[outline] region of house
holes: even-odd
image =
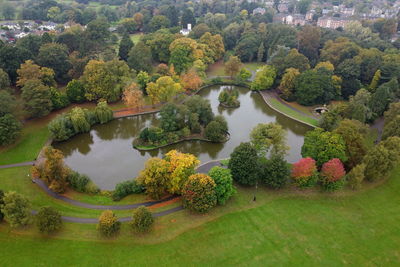
[[[340,18],[327,16],[323,16],[318,19],[317,26],[324,28],[336,29],[342,27],[340,28],[344,28],[347,24],[351,22],[352,21],[346,18]]]
[[[306,22],[305,17],[304,15],[298,14],[293,14],[295,15],[290,15],[286,16],[284,24],[285,23],[289,25],[297,25],[304,26]]]
[[[189,35],[189,33],[190,33],[192,29],[192,25],[191,24],[187,24],[187,28],[186,29],[184,28],[181,30],[180,31],[181,34],[185,36]]]

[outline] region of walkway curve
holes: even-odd
[[[89,224],[97,224],[98,222],[98,218],[85,218],[66,216],[61,216],[62,220],[66,222],[78,223]],[[183,206],[179,206],[168,210],[152,213],[153,217],[159,217],[164,216],[180,211],[184,209]],[[131,221],[132,217],[123,217],[118,219],[118,221],[122,222],[126,222]],[[32,214],[37,214],[37,210],[32,210]]]
[[[15,167],[27,166],[31,166],[35,165],[36,161],[27,161],[29,162],[16,163],[14,164],[0,165],[0,169],[10,168]]]

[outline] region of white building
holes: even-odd
[[[188,24],[186,29],[184,28],[181,30],[180,31],[181,34],[185,36],[189,35],[189,33],[190,33],[192,29],[192,25],[190,24]]]

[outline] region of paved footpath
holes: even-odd
[[[15,167],[27,166],[31,166],[35,165],[35,161],[28,161],[30,162],[25,162],[12,164],[4,165],[0,165],[0,169],[10,168]]]

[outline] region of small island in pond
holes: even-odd
[[[160,111],[160,123],[157,127],[153,126],[144,128],[133,142],[133,148],[140,150],[151,150],[187,140],[199,140],[218,143],[227,141],[229,137],[227,122],[223,116],[215,116],[211,108],[209,101],[199,96],[193,96],[187,100],[184,104],[179,105],[171,103],[165,105]]]
[[[239,93],[238,89],[231,87],[227,87],[220,93],[218,99],[220,103],[221,106],[227,108],[236,108],[240,107],[240,103],[238,99]]]

